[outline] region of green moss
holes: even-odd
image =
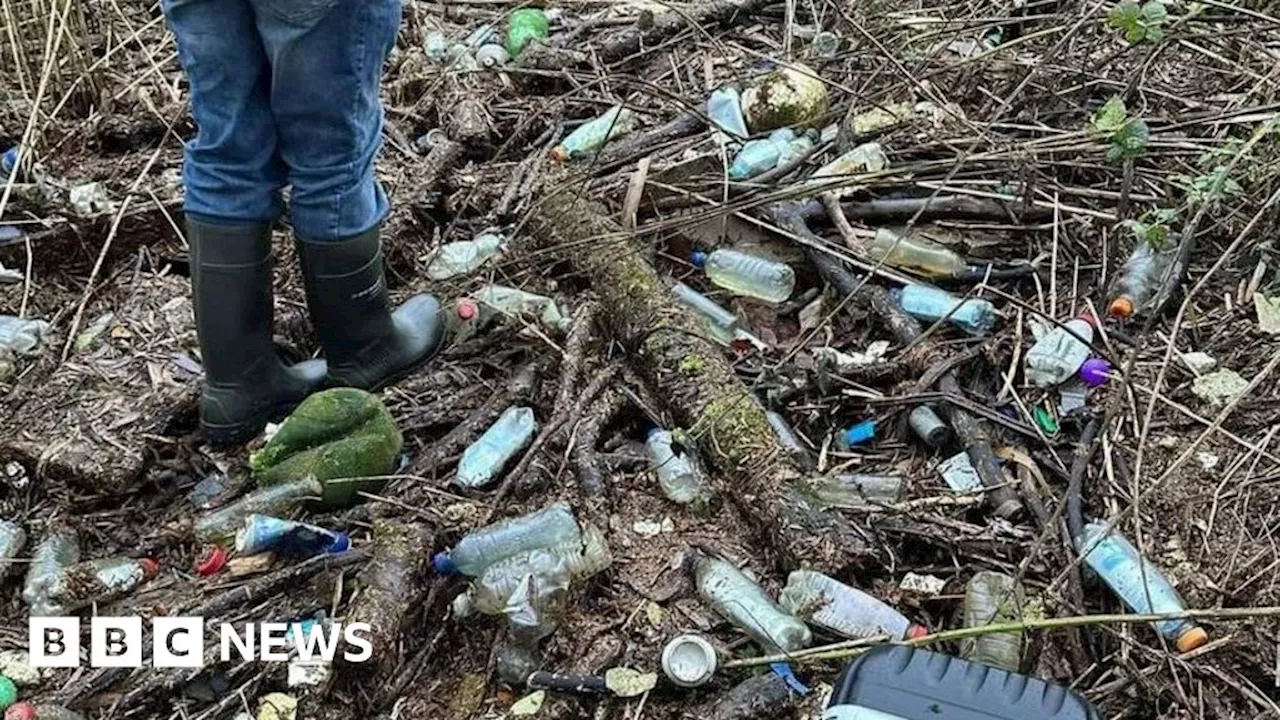
[[[729,463],[735,465],[744,461],[756,451],[763,442],[768,442],[770,430],[765,414],[751,397],[739,395],[730,395],[711,402],[707,406],[700,423],[708,425],[709,435],[713,439],[712,446],[719,450],[722,458]]]
[[[686,355],[679,363],[679,370],[683,373],[693,375],[699,374],[706,370],[707,366],[707,360],[701,356],[695,355]]]
[[[352,503],[359,491],[378,492],[386,480],[360,480],[369,477],[389,475],[393,470],[403,445],[403,438],[394,420],[381,401],[372,394],[352,388],[338,388],[315,394],[302,403],[284,422],[277,433],[265,447],[251,456],[250,463],[259,486],[269,486],[313,475],[324,486],[323,501],[328,505],[340,506]]]

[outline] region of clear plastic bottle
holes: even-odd
[[[1108,532],[1105,523],[1094,522],[1086,525],[1080,537],[1076,539],[1077,550],[1084,555],[1084,561],[1133,612],[1144,614],[1179,612],[1187,608],[1173,585],[1159,568],[1142,556],[1129,540],[1117,531]],[[1187,619],[1170,619],[1153,623],[1157,630],[1174,641],[1180,652],[1187,652],[1205,644],[1209,640],[1206,631]]]
[[[552,298],[501,285],[492,284],[483,287],[471,296],[477,303],[488,311],[499,313],[503,315],[528,316],[540,322],[549,329],[558,332],[565,330],[571,322],[570,318],[566,317]]]
[[[714,91],[709,97],[707,107],[707,114],[712,124],[738,141],[745,140],[751,134],[747,128],[741,105],[741,97],[737,88],[731,87],[725,87]]]
[[[28,605],[33,606],[43,601],[48,585],[56,575],[64,569],[79,562],[81,555],[79,543],[74,532],[67,528],[51,528],[36,546],[25,577],[22,598]]]
[[[694,264],[704,269],[709,279],[718,286],[739,295],[752,297],[774,303],[783,302],[791,296],[795,285],[795,274],[791,267],[783,263],[727,248],[721,248],[707,254],[695,250],[692,259]]]
[[[313,477],[308,477],[259,489],[249,493],[237,501],[198,518],[194,525],[194,535],[201,543],[231,546],[249,514],[290,515],[308,500],[321,498],[324,491],[322,484]]]
[[[597,118],[580,126],[571,133],[558,145],[552,151],[552,158],[559,162],[583,157],[594,153],[609,141],[628,134],[635,127],[636,119],[632,111],[621,106],[616,106]]]
[[[0,519],[0,585],[2,585],[9,572],[19,564],[15,561],[23,550],[26,542],[26,533],[20,524],[6,520]]]
[[[881,228],[876,231],[869,252],[872,259],[896,267],[909,268],[934,277],[948,277],[957,275],[969,266],[960,255],[945,246],[919,236],[901,236],[886,228]]]
[[[961,299],[939,288],[918,284],[912,284],[889,292],[905,313],[925,322],[932,323],[942,319],[972,335],[978,336],[990,333],[997,319],[995,308],[989,301],[979,298]]]
[[[44,598],[32,606],[33,614],[43,610],[47,614],[66,614],[95,603],[106,602],[123,596],[157,574],[160,567],[154,559],[108,558],[77,563],[64,568],[50,579],[45,588]]]
[[[1126,318],[1141,310],[1157,297],[1165,287],[1179,282],[1179,278],[1172,274],[1165,278],[1178,255],[1178,242],[1166,242],[1160,249],[1145,240],[1140,240],[1122,268],[1113,288],[1111,301],[1108,306],[1108,314],[1113,317]]]
[[[838,474],[808,480],[806,484],[811,495],[831,507],[865,508],[896,503],[901,499],[904,482],[902,477],[885,475],[861,474]]]
[[[736,338],[739,320],[736,315],[695,290],[682,283],[677,282],[671,287],[673,295],[684,305],[697,313],[710,338],[725,345],[731,344]]]
[[[646,443],[650,464],[665,495],[675,503],[704,505],[712,499],[713,493],[690,445],[680,443],[685,452],[677,454],[673,448],[673,434],[660,428],[654,428],[647,434]]]
[[[513,407],[506,410],[482,436],[465,450],[459,463],[455,481],[460,486],[470,488],[481,488],[493,482],[513,459],[531,442],[538,425],[532,409],[527,407]]]
[[[807,647],[812,641],[811,633],[804,622],[782,610],[764,591],[760,586],[731,564],[703,554],[697,558],[694,569],[696,585],[700,595],[716,612],[741,629],[768,652],[793,651]]]
[[[434,556],[433,565],[438,574],[460,574],[478,578],[490,565],[522,552],[574,542],[581,542],[582,533],[572,511],[567,504],[557,503],[527,515],[508,519],[479,529],[463,537],[452,550]]]
[[[257,514],[247,516],[235,539],[235,550],[242,555],[251,555],[272,551],[288,557],[303,558],[325,553],[342,553],[350,548],[350,539],[345,533],[332,531],[314,525]]]
[[[547,579],[549,585],[558,584],[562,579],[566,584],[571,580],[583,580],[607,569],[613,562],[602,533],[595,526],[587,525],[583,530],[580,541],[570,541],[546,548],[541,548],[516,554],[491,565],[474,583],[466,595],[466,615],[472,610],[489,615],[502,614],[509,603],[509,599],[516,591],[523,577],[530,574]]]
[[[779,604],[787,611],[812,624],[848,638],[861,639],[886,635],[895,640],[917,637],[928,633],[926,628],[912,623],[893,608],[871,595],[851,587],[821,573],[805,570],[797,570],[789,574],[787,585],[779,595]]]
[[[730,180],[740,181],[750,179],[789,162],[813,147],[813,139],[807,134],[798,136],[789,128],[782,128],[774,131],[766,138],[746,142],[733,159],[728,170],[728,176]]]
[[[1011,576],[1001,573],[989,571],[979,571],[967,582],[964,603],[964,627],[969,628],[981,627],[992,624],[1018,621],[1022,616],[1022,610],[1025,606],[1025,594],[1021,585]],[[1023,639],[1023,632],[1010,632],[984,635],[961,640],[961,654],[964,658],[1017,673],[1020,664]]]
[[[1025,357],[1025,374],[1027,381],[1038,387],[1046,388],[1058,385],[1075,375],[1090,356],[1094,325],[1086,313],[1060,326],[1055,326],[1035,343]]]
[[[773,411],[766,411],[766,419],[773,430],[783,450],[802,468],[810,468],[813,464],[813,459],[809,452],[788,422],[780,413]]]

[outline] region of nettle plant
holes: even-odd
[[[1108,145],[1105,156],[1108,162],[1117,163],[1141,156],[1147,148],[1149,137],[1149,128],[1141,118],[1129,117],[1123,100],[1117,95],[1109,99],[1092,118],[1091,123],[1095,130],[1107,137]]]

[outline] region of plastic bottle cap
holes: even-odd
[[[215,545],[206,550],[197,561],[195,569],[199,576],[206,577],[211,576],[219,572],[227,564],[228,558],[227,554],[223,548]]]
[[[1191,628],[1183,633],[1177,638],[1176,646],[1180,653],[1186,653],[1205,645],[1209,639],[1207,632],[1202,628],[1197,626]]]
[[[664,674],[677,686],[690,688],[700,686],[710,681],[718,667],[718,659],[714,648],[704,637],[693,634],[687,634],[676,637],[665,646],[661,659]]]
[[[463,320],[472,320],[478,313],[478,305],[473,301],[466,298],[460,298],[456,304],[456,313],[459,318]]]
[[[842,435],[845,445],[850,447],[864,443],[874,438],[876,429],[876,422],[873,420],[865,420],[845,430]]]
[[[443,552],[435,555],[432,560],[432,566],[435,573],[441,575],[453,575],[458,573],[458,569],[451,556],[448,552]]]
[[[1113,317],[1123,318],[1127,318],[1131,317],[1134,311],[1134,307],[1132,301],[1126,297],[1122,296],[1113,300],[1108,306],[1108,314]]]
[[[906,631],[906,639],[915,639],[929,635],[929,629],[919,624],[911,624]]]
[[[1082,365],[1079,373],[1082,380],[1091,388],[1100,386],[1106,383],[1110,372],[1112,368],[1111,364],[1103,358],[1096,357],[1087,359]]]
[[[159,572],[160,566],[157,560],[150,558],[143,558],[136,561],[142,569],[145,577],[150,578],[154,577]]]
[[[350,549],[351,545],[349,536],[345,533],[341,532],[337,532],[333,541],[328,549],[328,553],[335,554],[345,552]]]
[[[699,250],[691,251],[690,257],[690,261],[696,268],[703,268],[706,262],[708,256],[706,252]]]
[[[34,720],[36,717],[36,709],[34,705],[29,702],[24,701],[12,705],[5,713],[4,720]]]
[[[18,692],[15,683],[8,677],[0,675],[0,709],[8,708],[16,702]]]

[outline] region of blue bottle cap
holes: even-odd
[[[348,534],[341,532],[335,532],[333,541],[328,549],[328,553],[333,554],[345,552],[350,549],[351,543]]]
[[[807,695],[811,690],[799,680],[795,675],[789,663],[778,662],[770,664],[770,668],[775,674],[784,679],[787,685],[795,692],[800,695]]]
[[[453,575],[458,573],[458,569],[449,552],[442,552],[435,555],[432,560],[432,564],[434,572],[439,575]]]
[[[707,252],[700,250],[693,250],[690,255],[690,261],[696,268],[703,268],[707,258]]]
[[[842,433],[843,444],[848,447],[859,445],[874,438],[876,431],[876,421],[872,420],[866,420],[852,426]]]

